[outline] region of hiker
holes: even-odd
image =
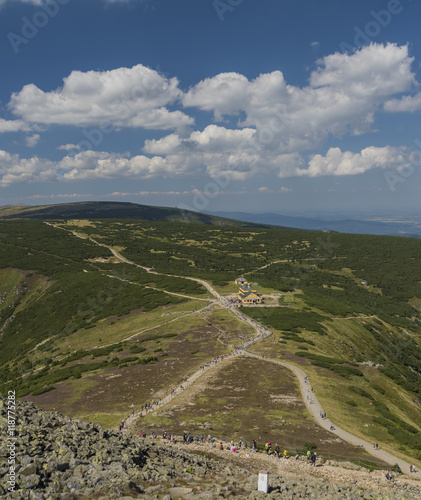
[[[311,452],[312,451],[308,450],[306,456],[307,454],[307,461],[309,461],[311,456]]]
[[[144,438],[146,438],[146,431],[143,431],[142,436]]]
[[[313,452],[310,457],[311,465],[315,466],[317,455],[316,457],[316,452]]]
[[[413,467],[414,466],[410,465],[410,473],[414,472],[413,471]]]
[[[391,471],[388,471],[385,476],[387,480],[391,480],[392,479],[392,475]]]
[[[220,450],[223,450],[224,449],[223,444],[224,443],[220,442],[219,447]]]
[[[253,440],[252,451],[252,452],[256,453],[254,452],[257,452],[257,444],[255,440]]]
[[[271,446],[271,442],[267,442],[265,446],[267,456],[268,455],[270,455]]]
[[[274,453],[277,458],[279,458],[280,452],[279,446],[277,445],[276,445]]]
[[[295,457],[296,462],[297,461],[297,459],[298,461],[300,456],[298,452]]]
[[[283,453],[284,458],[287,459],[288,457],[288,453],[286,449],[285,449]]]

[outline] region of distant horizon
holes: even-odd
[[[208,214],[229,213],[240,213],[258,215],[272,214],[276,215],[295,216],[293,215],[312,218],[311,214],[315,214],[313,218],[320,218],[324,214],[330,218],[335,214],[337,219],[341,219],[341,215],[352,214],[368,217],[371,213],[372,217],[380,216],[387,217],[397,217],[408,216],[421,219],[421,210],[412,210],[408,209],[394,210],[389,211],[380,209],[361,209],[357,210],[352,208],[342,210],[332,209],[333,210],[315,209],[289,210],[288,209],[276,211],[272,210],[248,211],[234,208],[231,210],[205,210],[201,211],[196,209],[191,210],[195,212]],[[146,206],[179,209],[180,207],[163,203],[162,204],[142,203],[136,201],[105,199],[88,199],[83,200],[53,203],[26,203],[0,204],[0,208],[15,207],[33,207],[52,206],[83,203],[127,203]]]

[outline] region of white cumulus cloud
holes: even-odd
[[[58,150],[67,151],[76,151],[81,149],[79,145],[69,143],[67,144],[61,145],[58,147],[57,148]]]
[[[306,86],[289,85],[280,71],[263,74],[252,80],[238,73],[223,73],[199,82],[184,93],[176,78],[168,78],[142,65],[106,71],[72,72],[55,91],[45,92],[31,83],[13,95],[8,107],[19,118],[15,120],[0,120],[0,131],[27,131],[46,124],[55,124],[98,127],[102,123],[111,122],[114,127],[141,127],[175,131],[161,138],[146,140],[142,155],[131,156],[102,151],[82,151],[78,145],[64,144],[57,149],[72,152],[56,163],[37,158],[25,159],[4,152],[0,162],[1,186],[21,181],[48,180],[70,181],[74,180],[123,178],[140,179],[164,176],[182,176],[205,173],[213,177],[224,175],[240,180],[259,175],[275,175],[281,178],[298,176],[355,175],[374,169],[399,169],[408,164],[405,148],[368,146],[357,152],[345,151],[338,147],[323,148],[327,139],[372,131],[377,112],[398,110],[400,106],[410,111],[421,105],[421,97],[399,97],[417,85],[411,66],[413,62],[406,47],[393,44],[373,44],[350,54],[331,54],[319,60]],[[190,131],[195,120],[183,112],[181,106],[212,112],[216,122],[199,130]],[[237,126],[226,126],[228,120],[237,120]]]
[[[325,157],[319,154],[312,156],[306,169],[298,169],[297,175],[304,175],[312,177],[327,175],[352,175],[361,174],[375,168],[399,169],[408,164],[408,160],[406,152],[403,148],[397,148],[388,146],[384,147],[376,147],[372,146],[364,149],[359,153],[354,153],[349,151],[343,152],[338,147],[330,148]]]
[[[28,159],[22,158],[18,155],[13,155],[5,151],[0,150],[0,187],[5,187],[15,183],[41,181],[55,181],[59,179],[56,170],[56,165],[50,160],[38,158],[37,156]]]
[[[400,99],[392,99],[386,102],[384,107],[386,111],[395,112],[413,112],[421,110],[421,92],[413,96],[405,96]]]
[[[25,138],[25,142],[28,147],[34,147],[38,143],[40,139],[40,135],[38,134],[35,134],[28,136]]]
[[[221,121],[231,116],[238,116],[238,127],[255,127],[267,136],[272,136],[272,140],[267,140],[266,149],[275,145],[278,152],[289,153],[319,147],[330,134],[341,136],[347,133],[360,134],[369,130],[374,120],[374,116],[384,102],[396,94],[406,91],[416,82],[411,67],[414,58],[409,56],[407,46],[398,46],[394,44],[372,44],[352,54],[335,53],[319,60],[317,69],[310,75],[309,84],[304,87],[289,85],[280,71],[264,74],[250,81],[243,75],[235,73],[223,73],[204,80],[193,86],[183,97],[183,104],[187,107],[194,107],[213,112],[215,121]]]
[[[27,132],[31,130],[31,126],[23,120],[7,120],[0,118],[0,133],[11,132],[15,132],[22,131]]]
[[[21,91],[12,95],[9,106],[13,113],[25,121],[46,124],[75,125],[84,127],[112,125],[116,127],[141,127],[149,129],[172,129],[193,124],[195,120],[179,110],[169,111],[166,106],[176,103],[182,96],[178,80],[174,78],[167,78],[156,71],[141,65],[137,65],[131,68],[122,68],[106,71],[74,71],[64,79],[62,87],[50,92],[45,92],[32,83],[24,86]]]
[[[278,155],[265,162],[258,154],[253,156],[249,154],[231,155],[198,152],[185,157],[179,154],[148,157],[143,155],[131,156],[98,151],[84,151],[72,156],[67,156],[56,162],[34,156],[30,158],[24,158],[0,150],[0,188],[23,182],[65,182],[87,180],[125,178],[136,180],[155,178],[187,176],[203,171],[215,178],[223,176],[233,179],[242,180],[261,173],[274,174],[281,178],[304,176],[314,177],[329,175],[354,175],[363,173],[375,168],[399,170],[409,165],[405,148],[381,147],[370,147],[363,149],[360,153],[344,152],[337,148],[330,148],[325,156],[318,154],[311,157],[307,163],[299,153]],[[264,187],[261,191],[268,189]],[[282,192],[289,190],[285,188]]]

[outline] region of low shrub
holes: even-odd
[[[345,378],[348,378],[352,376],[356,376],[363,377],[363,373],[359,370],[353,367],[349,366],[341,366],[335,365],[330,369],[336,373]]]
[[[359,395],[367,398],[374,401],[374,397],[363,389],[357,386],[350,386],[349,385],[348,390]]]
[[[135,354],[136,353],[140,353],[146,351],[146,348],[143,348],[139,346],[135,346],[130,349],[131,353]]]
[[[55,389],[55,387],[51,386],[47,386],[49,387],[45,387],[35,390],[33,390],[31,394],[34,396],[37,396],[45,393]]]

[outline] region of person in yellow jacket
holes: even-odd
[[[285,449],[283,453],[285,459],[289,458],[288,457],[288,453],[286,449]]]

